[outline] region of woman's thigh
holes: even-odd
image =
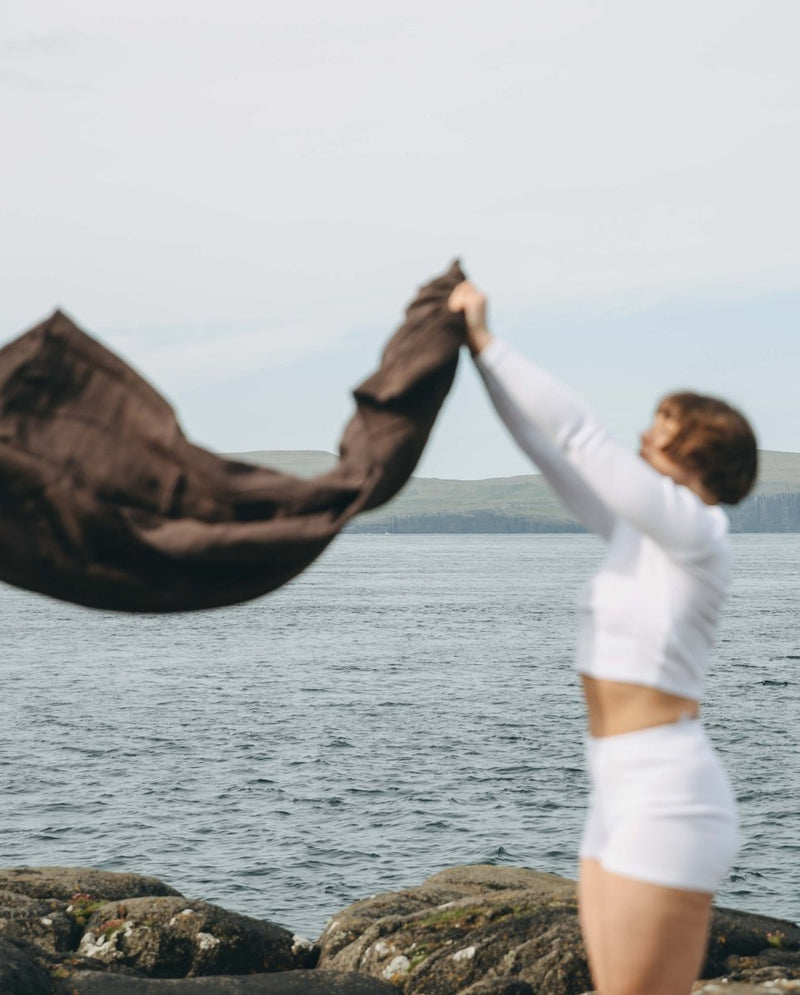
[[[595,987],[599,987],[599,979],[602,973],[601,967],[603,934],[603,893],[603,872],[600,863],[595,859],[581,858],[578,888],[579,914],[582,936],[591,974]]]
[[[596,960],[594,981],[601,995],[688,995],[704,961],[710,921],[712,894],[664,887],[621,876],[600,868],[592,882],[588,913],[581,913],[589,928],[588,945],[600,948]]]

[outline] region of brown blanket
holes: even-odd
[[[464,333],[463,318],[447,311],[448,293],[464,277],[456,263],[448,272],[423,288],[408,308],[405,321],[386,346],[379,369],[354,391],[357,408],[341,439],[339,464],[330,472],[309,480],[221,458],[187,441],[168,403],[125,363],[79,329],[60,312],[0,350],[0,580],[90,607],[137,612],[171,612],[226,605],[260,596],[292,578],[316,558],[352,516],[390,500],[412,474],[453,378]]]

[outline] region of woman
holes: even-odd
[[[450,295],[450,309],[464,312],[469,347],[495,407],[519,446],[530,456],[574,515],[608,542],[608,553],[581,600],[577,663],[587,703],[592,798],[580,854],[579,902],[581,925],[593,980],[601,995],[687,995],[702,966],[707,940],[713,893],[727,874],[736,850],[736,807],[728,780],[698,720],[703,679],[719,613],[728,588],[730,572],[728,521],[718,502],[736,503],[750,491],[756,476],[756,441],[747,420],[724,402],[692,394],[674,394],[661,401],[636,457],[613,441],[580,400],[550,376],[491,335],[486,324],[486,297],[465,281]]]

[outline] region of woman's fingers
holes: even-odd
[[[485,297],[478,290],[475,286],[468,281],[463,281],[454,288],[449,298],[448,304],[450,311],[464,311],[471,305],[475,305],[478,301],[483,301],[485,306]]]
[[[448,305],[451,311],[464,313],[467,329],[467,345],[474,354],[479,353],[488,341],[489,337],[487,325],[487,297],[468,281],[464,281],[456,286],[452,292],[448,301]]]
[[[463,311],[469,328],[473,329],[486,326],[487,297],[474,286],[466,280],[456,286],[452,292],[448,303],[451,311]]]
[[[457,285],[450,294],[448,301],[448,307],[450,311],[457,312],[464,310],[463,295],[463,288],[467,285],[465,281]]]

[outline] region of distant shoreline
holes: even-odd
[[[416,476],[386,505],[360,515],[347,526],[347,533],[372,534],[551,534],[585,532],[584,528],[567,513],[539,473],[515,476],[472,480],[452,480]],[[761,451],[759,481],[755,493],[738,506],[727,509],[733,533],[800,533],[800,453]],[[328,472],[337,462],[336,455],[322,451],[262,450],[228,455],[232,458],[253,462],[302,477],[309,477]]]

